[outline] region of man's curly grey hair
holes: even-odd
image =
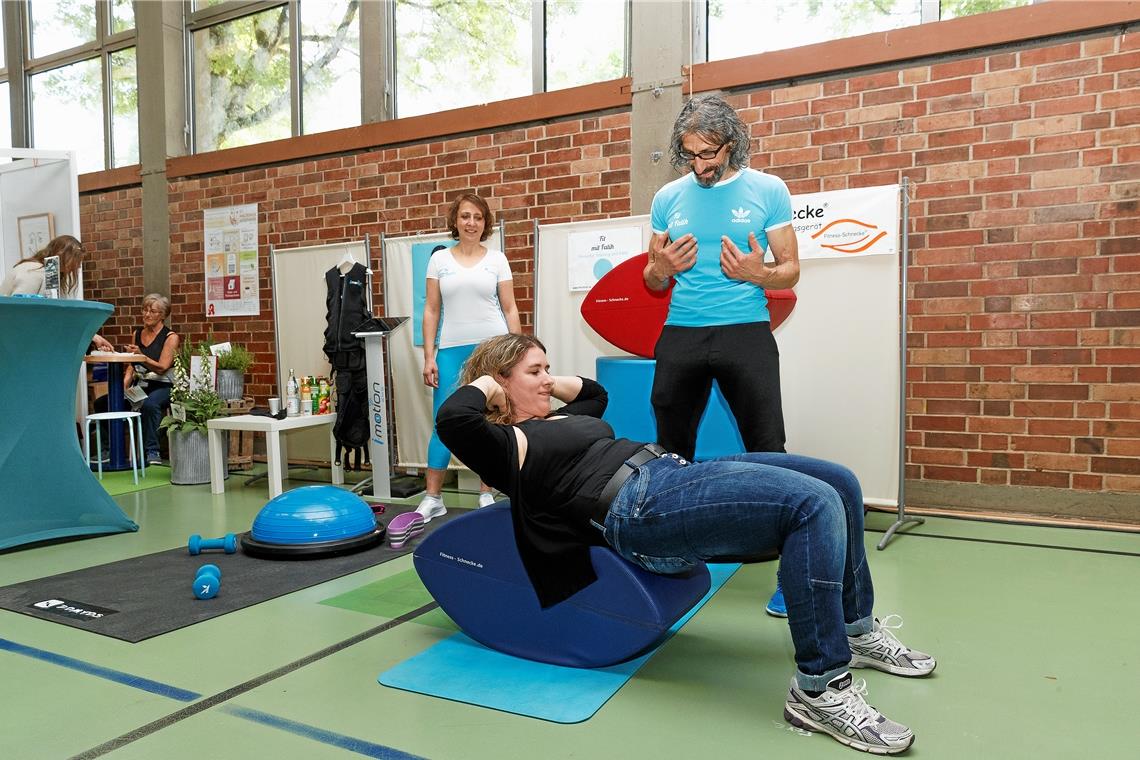
[[[733,108],[720,95],[704,94],[693,97],[683,106],[674,123],[670,146],[670,159],[673,166],[682,171],[689,169],[690,162],[682,157],[683,147],[682,142],[686,135],[694,134],[711,144],[729,144],[727,163],[733,169],[740,170],[748,166],[750,151],[750,139],[747,127]]]

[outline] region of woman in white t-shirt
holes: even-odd
[[[513,290],[513,282],[509,263],[501,251],[489,249],[481,243],[490,236],[494,221],[493,214],[484,200],[472,192],[459,195],[450,207],[447,219],[451,236],[459,242],[450,248],[441,247],[432,254],[426,274],[426,300],[423,315],[424,384],[433,388],[433,420],[441,404],[455,391],[463,364],[479,342],[497,335],[522,332]],[[429,444],[426,494],[417,509],[426,522],[447,512],[440,493],[451,454],[438,438],[433,426],[433,433]],[[493,503],[490,487],[480,484],[479,507]]]

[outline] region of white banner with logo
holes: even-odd
[[[846,258],[872,255],[895,254],[898,249],[899,227],[899,185],[892,185],[804,194],[792,195],[793,225],[797,236],[800,259],[827,258]]]

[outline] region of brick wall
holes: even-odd
[[[472,189],[487,199],[493,211],[505,221],[505,248],[513,268],[516,296],[525,327],[533,324],[533,220],[552,223],[630,215],[629,113],[616,113],[319,159],[228,174],[173,181],[170,185],[172,323],[185,338],[197,342],[207,337],[243,343],[258,357],[258,365],[247,379],[246,392],[261,400],[275,392],[276,372],[268,246],[283,248],[372,238],[376,277],[374,303],[383,309],[378,237],[445,231],[445,215],[454,196]],[[91,297],[116,304],[113,333],[124,336],[135,323],[142,294],[140,193],[137,189],[84,196],[81,224],[85,241],[100,250],[95,276],[88,279]],[[257,317],[206,318],[203,285],[202,210],[251,203],[259,204],[261,314]],[[125,215],[129,205],[131,235],[126,235]]]
[[[84,268],[84,285],[86,298],[114,304],[114,311],[100,332],[119,347],[127,342],[133,329],[138,323],[143,293],[143,277],[141,188],[136,187],[80,197],[80,227],[87,256]]]
[[[1035,486],[1052,493],[1133,494],[1140,489],[1140,34],[1109,35],[955,58],[948,61],[731,95],[757,138],[753,164],[783,177],[796,193],[912,181],[907,460],[907,481],[950,486]],[[249,388],[263,399],[274,384],[272,314],[268,277],[267,245],[292,246],[443,229],[444,211],[455,194],[472,187],[503,214],[523,324],[532,324],[532,220],[550,223],[630,214],[630,114],[620,112],[171,183],[172,279],[176,324],[195,341],[207,334],[246,343],[264,360]],[[206,320],[203,315],[202,209],[254,202],[261,204],[262,316]],[[85,197],[83,229],[125,272],[99,268],[90,283],[94,298],[136,299],[139,266],[137,190]],[[121,203],[130,225],[108,224]],[[1124,519],[1140,520],[1134,497]]]
[[[779,89],[757,90],[733,98],[746,115],[759,146],[752,163],[784,178],[795,193],[895,183],[908,176],[916,185],[911,201],[907,477],[912,480],[1126,492],[1140,492],[1140,34],[1133,33],[1052,44]]]

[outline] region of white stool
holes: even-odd
[[[92,422],[119,420],[126,420],[129,434],[131,460],[134,483],[138,484],[138,472],[141,467],[145,479],[145,459],[143,453],[143,435],[141,425],[141,413],[132,411],[123,411],[119,412],[106,412],[89,414],[86,418],[86,425],[85,438],[87,463],[90,464],[90,449],[91,427]],[[95,424],[98,455],[97,463],[99,479],[102,479],[102,462],[101,427]],[[136,439],[135,431],[137,427],[138,434]]]

